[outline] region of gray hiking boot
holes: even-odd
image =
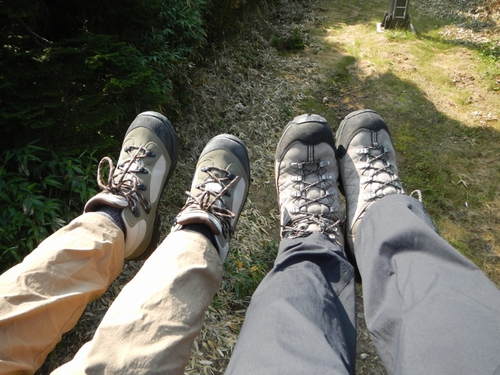
[[[96,212],[104,205],[123,210],[121,216],[125,225],[125,260],[132,260],[145,259],[155,250],[159,240],[160,217],[157,213],[157,207],[164,188],[174,169],[177,162],[177,148],[176,137],[172,126],[166,117],[156,112],[145,112],[138,115],[127,130],[117,164],[115,168],[111,159],[107,157],[103,158],[99,164],[97,181],[102,191],[88,201],[84,209],[85,212]],[[110,169],[107,181],[103,183],[102,174],[102,169],[107,163]]]
[[[404,190],[398,176],[398,170],[395,151],[387,125],[377,113],[371,110],[360,110],[351,113],[343,120],[336,134],[337,155],[339,164],[341,188],[346,198],[347,212],[347,241],[352,251],[355,235],[361,219],[366,211],[372,204],[385,196],[393,194],[405,194]]]
[[[288,238],[305,237],[315,232],[323,232],[343,247],[343,239],[340,227],[341,216],[338,190],[337,185],[338,173],[333,134],[329,125],[325,119],[317,115],[309,115],[305,114],[295,118],[286,126],[277,147],[275,165],[276,186],[281,216],[281,238]]]
[[[190,192],[186,192],[188,198],[184,207],[176,218],[172,231],[180,230],[187,224],[203,224],[208,226],[214,235],[220,257],[223,262],[227,255],[231,238],[247,197],[250,183],[250,169],[249,160],[246,148],[240,139],[234,136],[226,134],[216,136],[210,140],[203,150],[198,160]]]

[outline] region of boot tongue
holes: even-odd
[[[213,193],[217,194],[221,192],[223,188],[222,187],[219,183],[215,182],[207,182],[209,183],[205,183],[205,190],[209,191]]]
[[[215,182],[207,182],[209,183],[205,183],[205,191],[209,191],[211,193],[216,195],[220,193],[221,192],[223,188],[219,183]],[[220,207],[224,207],[223,201],[221,199],[217,199],[214,204]],[[212,195],[210,198],[210,202],[211,202],[215,199]]]
[[[90,199],[86,204],[84,208],[84,212],[93,212],[97,211],[100,206],[104,205],[116,208],[121,209],[128,207],[128,203],[125,197],[105,192],[101,192],[95,196]]]
[[[283,227],[287,225],[292,219],[292,217],[288,210],[289,209],[283,209],[281,213],[281,224]]]

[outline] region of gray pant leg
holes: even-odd
[[[304,238],[283,240],[273,269],[261,283],[252,298],[244,324],[227,370],[225,374],[288,374],[353,374],[355,359],[355,295],[353,266],[346,260],[343,250],[322,234],[318,233]]]
[[[482,272],[437,234],[432,223],[419,202],[407,196],[388,196],[373,205],[363,218],[357,233],[355,255],[362,279],[366,322],[381,357],[390,374],[500,374],[500,292]]]

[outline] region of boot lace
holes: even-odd
[[[283,237],[292,238],[306,237],[315,232],[320,232],[329,236],[330,238],[335,239],[337,236],[341,220],[333,220],[327,219],[319,215],[313,214],[308,215],[304,214],[296,217],[287,225],[282,228]],[[320,228],[312,231],[311,227]]]
[[[155,153],[147,150],[144,146],[127,146],[124,150],[131,158],[119,164],[115,167],[112,160],[108,157],[104,157],[99,164],[97,174],[97,183],[102,190],[112,194],[124,197],[127,201],[130,208],[136,218],[140,216],[138,205],[142,206],[148,215],[151,210],[151,205],[141,192],[147,190],[147,187],[142,183],[137,175],[138,173],[147,174],[150,172],[139,163],[140,159],[147,157],[156,157]],[[107,162],[109,168],[109,172],[106,184],[103,179],[103,169]]]
[[[366,202],[369,202],[384,196],[384,188],[391,187],[395,189],[397,194],[404,194],[404,191],[400,182],[399,177],[393,170],[393,166],[388,159],[389,148],[374,142],[373,146],[356,149],[356,152],[359,156],[361,161],[365,158],[366,162],[360,166],[361,174],[366,177],[361,180],[361,184],[365,186],[372,185],[372,189],[371,193],[365,194],[363,198]]]
[[[320,159],[302,162],[292,162],[290,166],[296,169],[296,173],[291,179],[294,183],[295,190],[291,193],[294,202],[294,206],[290,212],[292,215],[292,220],[282,227],[282,236],[289,238],[305,237],[315,232],[321,232],[328,235],[331,238],[336,238],[340,220],[335,220],[333,214],[337,213],[339,209],[332,205],[326,205],[320,201],[328,197],[332,200],[336,199],[336,189],[332,187],[333,176],[327,173],[326,168],[331,164],[331,160],[318,160]],[[320,204],[325,211],[323,214],[312,214],[308,213],[308,207],[314,203]],[[324,194],[320,194],[315,198],[308,197],[308,192],[314,189],[320,190]],[[307,175],[317,175],[317,178],[308,180]]]
[[[200,170],[208,175],[203,183],[194,187],[202,192],[194,195],[187,191],[188,198],[181,212],[185,210],[199,210],[207,212],[215,216],[221,224],[222,228],[222,233],[225,238],[234,233],[234,229],[231,225],[231,220],[235,215],[227,206],[223,198],[225,196],[231,197],[230,188],[237,182],[240,177],[232,174],[228,170],[215,166],[206,166]],[[214,189],[209,186],[216,183],[221,189]],[[217,176],[213,171],[217,171],[222,177]]]

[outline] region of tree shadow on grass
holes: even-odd
[[[343,59],[352,63],[345,68],[342,84],[325,82],[322,87],[316,88],[314,102],[306,104],[312,110],[324,115],[335,130],[343,117],[353,110],[367,108],[377,111],[387,122],[396,147],[401,178],[408,193],[417,188],[423,193],[425,207],[437,225],[443,237],[485,271],[496,284],[500,286],[500,234],[497,229],[500,222],[500,196],[496,184],[500,177],[500,169],[496,163],[500,133],[488,123],[468,126],[450,117],[440,110],[436,106],[420,88],[412,82],[403,80],[393,73],[388,73],[366,77],[362,62],[351,56]],[[332,69],[333,79],[329,82],[339,82],[338,69]],[[334,99],[326,103],[322,103],[325,97]]]

